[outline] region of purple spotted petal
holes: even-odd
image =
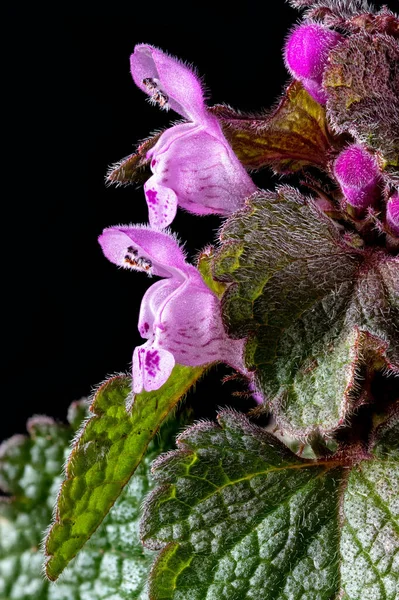
[[[199,215],[216,213],[226,215],[232,213],[242,206],[243,200],[254,192],[256,188],[225,139],[217,123],[213,121],[209,127],[192,124],[177,125],[169,130],[166,137],[162,136],[155,147],[148,154],[152,156],[151,167],[154,175],[144,184],[151,226],[161,229],[171,223],[175,215],[177,202],[182,208]]]
[[[133,393],[140,393],[144,389],[147,391],[152,391],[160,388],[166,382],[170,375],[175,364],[175,358],[170,352],[153,346],[149,341],[145,344],[135,348],[133,356],[133,367],[132,371],[133,381]]]
[[[105,229],[98,240],[106,257],[112,262],[122,267],[145,272],[163,277],[169,277],[177,271],[184,272],[189,266],[185,261],[185,256],[175,239],[166,233],[154,231],[146,226],[122,226]]]
[[[389,228],[393,235],[399,238],[399,192],[396,192],[389,200],[387,204],[387,221]]]
[[[162,177],[153,176],[145,183],[144,188],[148,209],[149,223],[153,229],[163,229],[169,225],[173,220],[176,214],[177,210],[178,201],[176,193],[170,188],[162,184]]]
[[[121,226],[104,230],[99,241],[107,258],[118,265],[125,266],[126,256],[136,263],[143,261],[145,266],[140,268],[135,264],[130,268],[149,271],[146,267],[150,262],[151,273],[168,278],[153,284],[144,295],[141,306],[138,325],[140,335],[148,341],[134,350],[133,358],[133,391],[138,394],[143,388],[147,391],[158,389],[168,378],[176,362],[183,365],[196,366],[221,361],[248,375],[243,363],[244,340],[232,340],[227,335],[222,324],[220,301],[204,282],[198,270],[184,261],[184,254],[173,237],[169,234],[138,226]]]
[[[373,204],[378,199],[380,174],[375,158],[361,146],[357,144],[353,144],[342,151],[339,155],[334,164],[334,174],[339,183],[347,201],[351,205],[359,209],[365,209]]]
[[[191,69],[179,60],[150,45],[141,44],[136,46],[130,60],[132,76],[137,86],[145,92],[162,107],[169,107],[190,121],[199,121],[206,117],[202,87],[199,79]]]

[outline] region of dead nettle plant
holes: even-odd
[[[237,600],[248,598],[271,600],[397,600],[399,565],[399,189],[399,20],[386,6],[378,10],[362,0],[290,0],[304,17],[287,35],[283,57],[292,79],[277,107],[269,112],[247,115],[224,105],[206,106],[201,80],[189,66],[152,45],[137,45],[130,59],[134,82],[153,104],[182,118],[138,147],[138,151],[109,169],[107,183],[144,185],[149,224],[120,225],[105,229],[98,239],[106,258],[118,266],[158,277],[143,297],[137,326],[145,342],[134,350],[132,375],[115,375],[99,386],[91,401],[73,404],[65,427],[41,416],[28,422],[29,437],[17,436],[3,444],[0,451],[0,485],[7,494],[0,505],[0,597],[12,599],[78,599]],[[193,423],[189,400],[182,409],[181,399],[216,362],[229,364],[248,388],[248,414],[222,409],[216,422]],[[181,209],[200,215],[216,213],[222,218],[217,244],[205,248],[195,265],[189,263],[173,230],[174,214]],[[281,183],[273,190],[258,190],[249,173],[267,167],[279,174]]]

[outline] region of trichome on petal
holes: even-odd
[[[180,61],[149,45],[137,45],[131,57],[131,73],[136,84],[149,95],[151,101],[159,104],[163,108],[170,107],[188,121],[174,126],[163,133],[156,144],[147,154],[147,158],[151,159],[151,169],[153,174],[144,186],[149,212],[149,220],[152,228],[161,229],[167,226],[173,221],[178,206],[196,214],[229,214],[237,210],[256,188],[227,141],[216,118],[208,112],[204,102],[202,86],[196,74]]]
[[[389,200],[387,204],[387,224],[390,232],[395,236],[399,238],[399,192],[396,192]]]
[[[377,199],[379,194],[379,186],[380,174],[376,160],[372,155],[359,144],[352,144],[341,152],[334,163],[334,174],[341,187],[347,202],[352,206],[359,209],[365,209],[369,206],[373,205]]]
[[[187,366],[198,366],[221,361],[226,363],[241,371],[246,373],[242,360],[244,340],[235,340],[228,338],[223,326],[219,299],[206,285],[197,269],[185,261],[184,253],[172,235],[140,226],[122,226],[105,229],[98,240],[106,257],[119,266],[144,271],[164,278],[151,286],[144,295],[141,305],[138,326],[141,336],[147,340],[143,345],[135,348],[133,356],[133,391],[138,394],[143,388],[147,391],[156,390],[164,384],[176,363]]]
[[[342,35],[335,31],[316,23],[298,25],[291,33],[287,40],[284,55],[287,68],[295,79],[300,80],[307,91],[318,103],[325,104],[327,99],[326,94],[322,87],[323,74],[327,61],[330,50],[336,46],[340,41],[344,39]]]

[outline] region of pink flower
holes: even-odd
[[[387,207],[387,223],[389,228],[393,235],[399,238],[399,192],[397,192],[388,200]]]
[[[326,94],[322,87],[322,81],[324,69],[326,65],[329,53],[331,49],[344,39],[342,35],[320,24],[314,23],[302,24],[294,29],[287,40],[285,48],[285,61],[287,68],[295,79],[300,80],[307,91],[318,103],[325,104],[327,99]]]
[[[357,144],[352,144],[342,151],[334,162],[334,174],[339,183],[347,201],[350,205],[359,209],[363,210],[375,203],[379,194],[379,188],[380,174],[376,160],[370,153],[361,146]]]
[[[137,45],[131,57],[131,73],[136,84],[149,95],[151,100],[164,108],[171,108],[188,121],[178,124],[165,131],[146,157],[151,158],[152,175],[144,186],[149,212],[149,222],[153,228],[161,229],[169,225],[174,219],[178,205],[191,212],[201,215],[214,213],[225,215],[233,212],[243,205],[244,199],[252,194],[256,188],[224,136],[216,118],[208,113],[204,102],[203,91],[200,81],[193,71],[177,59],[166,54],[150,45]]]
[[[143,388],[147,391],[155,390],[161,387],[168,378],[176,362],[182,365],[197,366],[220,361],[224,362],[245,373],[242,358],[244,340],[235,340],[228,338],[222,323],[219,299],[206,285],[197,269],[185,261],[184,253],[173,236],[169,233],[152,230],[144,226],[122,226],[105,229],[99,238],[99,242],[106,257],[112,262],[122,267],[145,272],[164,278],[151,286],[144,295],[139,316],[138,328],[141,336],[147,340],[143,345],[136,348],[133,355],[133,391],[138,394]]]

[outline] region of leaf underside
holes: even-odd
[[[108,184],[124,185],[135,184],[144,184],[151,174],[150,167],[150,159],[147,159],[147,153],[157,142],[162,134],[162,132],[159,132],[142,143],[138,148],[136,152],[123,159],[109,168],[106,178]]]
[[[294,81],[288,88],[285,95],[276,109],[270,115],[250,116],[242,115],[227,107],[221,106],[213,106],[210,110],[219,120],[225,135],[242,164],[249,169],[258,169],[269,165],[278,173],[286,173],[296,171],[306,166],[314,166],[325,170],[330,146],[331,135],[328,130],[325,109],[311,98],[299,81]]]
[[[193,368],[177,366],[168,380],[157,392],[143,392],[135,396],[131,407],[126,407],[131,391],[131,378],[120,375],[109,380],[97,391],[90,409],[95,414],[86,424],[78,436],[66,466],[66,479],[62,484],[58,498],[54,522],[46,538],[46,552],[48,556],[46,572],[49,579],[55,580],[99,526],[131,477],[142,458],[150,442],[167,416],[177,403],[204,371],[204,367]]]
[[[214,277],[230,284],[223,298],[223,314],[230,336],[249,337],[246,349],[247,368],[254,370],[257,384],[267,404],[283,427],[300,436],[305,436],[318,429],[323,433],[331,432],[345,423],[348,416],[364,400],[363,387],[375,370],[388,369],[399,372],[399,259],[378,248],[365,250],[359,249],[356,238],[343,239],[337,226],[310,201],[305,199],[293,188],[281,186],[276,193],[262,192],[241,211],[230,218],[222,230],[222,245],[214,260]]]
[[[279,600],[337,600],[344,597],[348,600],[394,600],[398,573],[399,542],[397,521],[399,473],[398,462],[387,456],[382,460],[361,460],[347,478],[348,464],[344,467],[334,460],[321,462],[300,460],[271,435],[249,423],[245,417],[231,411],[224,411],[218,416],[219,424],[201,423],[187,430],[178,439],[179,450],[156,460],[153,470],[159,485],[146,502],[141,530],[145,545],[152,549],[162,549],[153,566],[150,577],[150,598],[155,600],[240,600],[246,599]]]

